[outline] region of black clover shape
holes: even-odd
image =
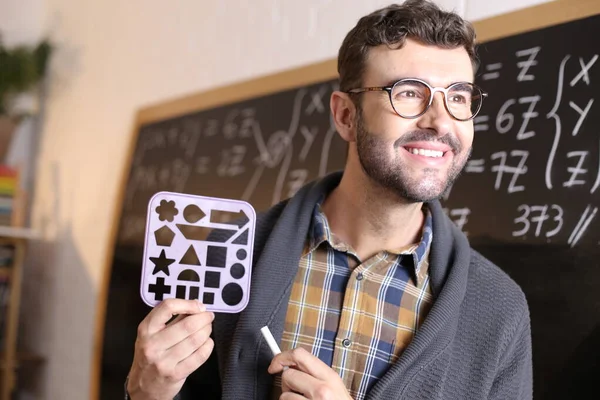
[[[179,210],[175,206],[175,202],[171,201],[161,200],[160,205],[156,208],[156,212],[160,215],[158,217],[160,221],[165,221],[171,222],[174,220],[174,216],[178,214]]]

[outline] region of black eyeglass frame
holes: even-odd
[[[344,93],[350,94],[358,94],[366,92],[382,91],[386,91],[393,109],[398,116],[407,119],[415,119],[425,114],[432,105],[434,96],[436,92],[441,92],[444,96],[444,106],[449,115],[453,118],[459,121],[464,122],[471,120],[477,116],[481,109],[484,99],[489,95],[479,87],[473,83],[465,81],[455,82],[446,87],[433,87],[427,82],[417,78],[404,78],[397,81],[390,86],[370,87],[350,89]],[[396,110],[392,97],[393,90],[397,85],[406,82],[418,82],[423,84],[429,88],[430,94],[429,102],[422,112],[413,116],[407,116],[400,113]],[[478,90],[481,97],[481,101],[477,109],[471,117],[465,119],[457,118],[450,110],[447,103],[447,96],[450,89],[456,86],[466,84],[472,86],[474,90]]]

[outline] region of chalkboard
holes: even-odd
[[[594,38],[600,37],[600,6],[591,1],[556,2],[475,24],[482,41],[479,50],[481,65],[475,81],[490,94],[475,122],[474,152],[462,176],[442,201],[449,216],[468,235],[474,248],[496,263],[521,285],[530,304],[532,324],[535,399],[576,398],[600,373],[600,261],[600,112],[594,99],[600,87],[600,64]],[[150,310],[138,296],[147,202],[155,192],[165,190],[245,200],[261,211],[295,193],[303,184],[344,166],[347,145],[337,136],[329,115],[329,95],[337,86],[334,59],[316,65],[204,93],[141,110],[137,121],[114,229],[113,251],[108,255],[106,280],[99,311],[96,356],[92,397],[107,399],[119,396],[132,359],[137,325]]]

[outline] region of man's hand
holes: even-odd
[[[214,316],[213,312],[206,312],[205,306],[196,300],[166,299],[153,309],[139,325],[133,363],[130,371],[127,389],[130,396],[133,400],[172,400],[181,389],[186,378],[209,358],[214,346],[213,342],[210,337]],[[175,315],[179,316],[167,325],[165,324]]]
[[[282,376],[282,394],[279,400],[299,400],[303,399],[318,400],[350,400],[352,399],[348,393],[339,375],[319,359],[311,354],[303,348],[296,348],[294,350],[283,352],[274,357],[268,369],[268,373],[275,374],[283,371]],[[283,367],[291,367],[286,369]]]

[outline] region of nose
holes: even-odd
[[[418,126],[423,129],[431,129],[438,133],[438,135],[442,136],[452,131],[453,120],[446,108],[444,104],[444,95],[441,91],[434,94],[432,103],[427,111],[421,116],[417,122]]]

